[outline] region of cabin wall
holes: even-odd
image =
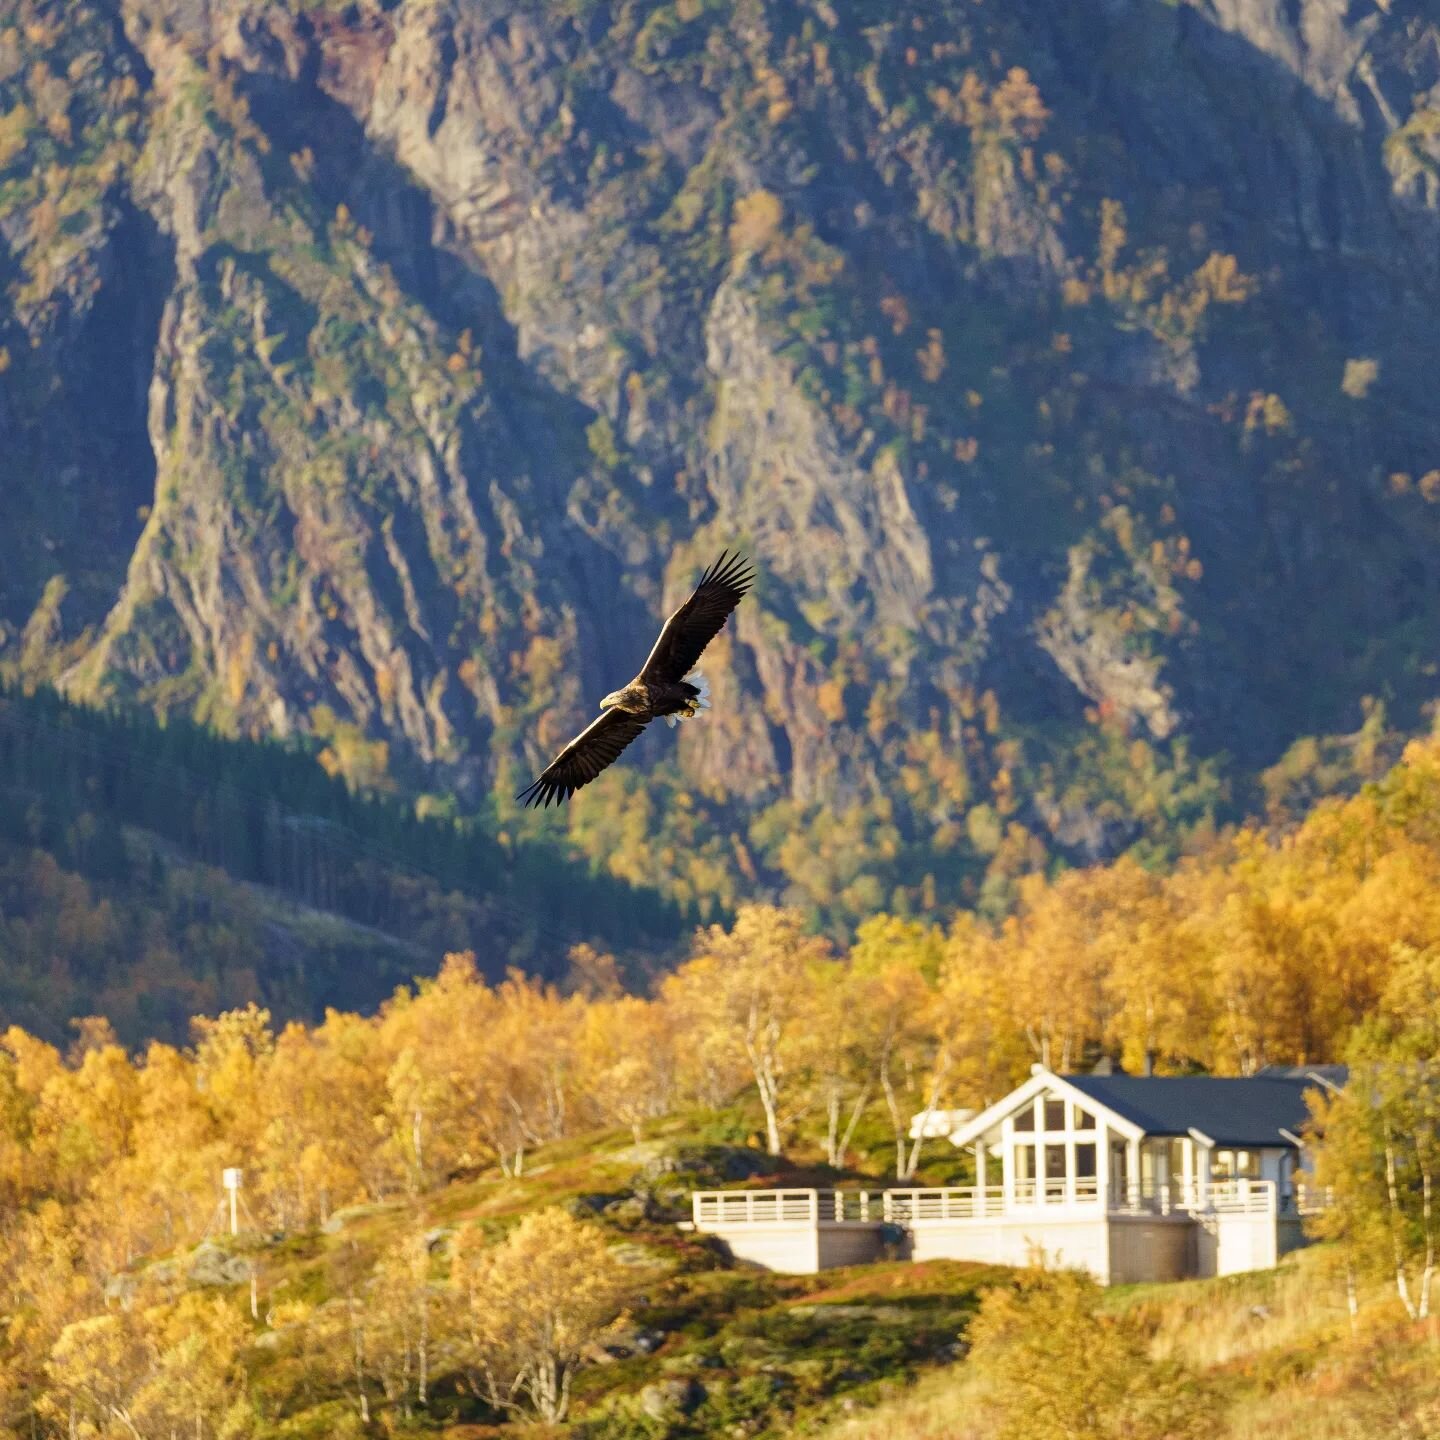
[[[821,1223],[817,1237],[817,1268],[822,1269],[869,1263],[885,1258],[886,1243],[885,1230],[889,1228],[876,1224],[851,1224],[838,1225]],[[908,1254],[908,1247],[902,1245],[894,1247],[897,1259]]]
[[[1196,1224],[1188,1218],[1172,1218],[1153,1216],[1113,1216],[1110,1220],[1110,1265],[1108,1283],[1121,1284],[1176,1280],[1196,1274]]]

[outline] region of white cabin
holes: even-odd
[[[1162,1280],[1266,1268],[1301,1243],[1306,1164],[1302,1132],[1308,1118],[1307,1090],[1344,1083],[1339,1067],[1267,1071],[1248,1079],[1055,1074],[1037,1065],[1028,1081],[980,1113],[936,1127],[933,1115],[916,1121],[921,1134],[943,1134],[975,1155],[974,1186],[866,1191],[742,1191],[701,1193],[693,1196],[693,1227],[724,1239],[736,1257],[783,1270],[810,1271],[896,1252],[915,1259],[950,1258],[1020,1265],[1037,1262],[1085,1268],[1105,1283]]]

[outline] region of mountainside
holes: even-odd
[[[1214,818],[1258,804],[1257,777],[1300,735],[1353,729],[1367,695],[1407,729],[1435,693],[1440,607],[1440,423],[1430,390],[1440,359],[1440,21],[1422,0],[1337,7],[1329,1],[955,0],[506,4],[464,0],[0,0],[0,665],[9,677],[190,716],[237,735],[347,735],[348,779],[457,794],[462,808],[557,831],[624,880],[662,882],[683,903],[769,890],[833,917],[965,901],[1001,905],[1016,875],[1053,857],[1173,850]],[[662,611],[721,548],[740,544],[759,564],[760,586],[711,653],[717,709],[701,724],[647,738],[564,817],[517,821],[507,796],[643,657]]]

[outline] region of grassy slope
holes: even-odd
[[[1152,1331],[1154,1355],[1181,1361],[1194,1371],[1208,1398],[1215,1440],[1378,1440],[1394,1437],[1428,1440],[1440,1433],[1440,1369],[1436,1363],[1440,1331],[1403,1321],[1390,1291],[1377,1289],[1364,1293],[1359,1321],[1352,1333],[1334,1253],[1324,1245],[1292,1255],[1275,1271],[1164,1285],[1118,1287],[1106,1293],[1105,1306],[1112,1310],[1140,1309]],[[825,1440],[978,1440],[992,1433],[982,1414],[978,1385],[962,1364],[934,1371],[903,1396],[822,1431]]]
[[[764,1435],[810,1433],[846,1413],[875,1406],[955,1357],[958,1340],[985,1287],[1005,1280],[1004,1270],[957,1262],[882,1264],[828,1272],[822,1276],[783,1276],[729,1266],[707,1242],[682,1233],[673,1223],[690,1185],[716,1183],[707,1165],[735,1153],[734,1147],[706,1145],[694,1126],[677,1119],[652,1126],[640,1146],[620,1131],[563,1142],[539,1150],[520,1179],[488,1172],[459,1180],[413,1207],[403,1201],[339,1212],[326,1229],[257,1246],[237,1242],[258,1267],[261,1315],[297,1301],[320,1312],[335,1304],[346,1274],[362,1274],[387,1247],[415,1226],[438,1232],[477,1226],[496,1239],[531,1209],[560,1204],[593,1217],[648,1282],[621,1353],[586,1368],[577,1381],[574,1420],[579,1433],[601,1440],[635,1436]],[[314,1390],[301,1374],[309,1363],[302,1324],[270,1332],[262,1319],[250,1363],[262,1412],[283,1421],[274,1434],[321,1434],[341,1422],[346,1402],[323,1381]],[[431,1421],[449,1435],[478,1436],[491,1430],[442,1365],[430,1408]],[[647,1386],[690,1376],[704,1389],[699,1403],[658,1413]],[[504,1434],[543,1434],[545,1429],[512,1422]],[[808,1172],[787,1172],[773,1179],[802,1184]],[[236,1285],[236,1304],[248,1305],[248,1285]],[[436,1245],[436,1278],[444,1274],[443,1246]]]
[[[404,1202],[340,1212],[325,1232],[296,1236],[253,1250],[260,1274],[261,1313],[290,1301],[334,1308],[344,1275],[361,1273],[409,1227],[447,1233],[475,1225],[496,1239],[529,1210],[558,1203],[595,1219],[647,1282],[620,1353],[601,1357],[578,1378],[572,1433],[596,1440],[647,1437],[822,1435],[828,1440],[960,1440],[987,1435],[961,1355],[963,1333],[985,1287],[1005,1283],[1011,1271],[957,1262],[876,1264],[801,1277],[729,1267],[707,1243],[677,1230],[673,1222],[691,1185],[716,1183],[716,1163],[748,1157],[713,1141],[718,1131],[679,1117],[651,1127],[639,1146],[619,1131],[579,1138],[538,1150],[520,1179],[489,1172],[458,1180],[413,1208]],[[1217,1437],[1240,1440],[1356,1440],[1403,1434],[1426,1440],[1437,1431],[1416,1427],[1417,1408],[1436,1397],[1434,1345],[1420,1329],[1399,1324],[1383,1290],[1366,1296],[1359,1336],[1351,1335],[1334,1258],[1323,1246],[1291,1258],[1276,1272],[1173,1285],[1118,1288],[1107,1293],[1106,1306],[1141,1309],[1154,1337],[1155,1352],[1187,1362],[1213,1400]],[[261,1410],[279,1421],[275,1435],[329,1434],[347,1412],[338,1390],[305,1376],[307,1348],[300,1325],[267,1335],[262,1320],[251,1362]],[[549,1434],[522,1421],[495,1427],[442,1367],[423,1428],[454,1436]],[[667,1404],[656,1388],[676,1379],[698,1382],[690,1405]],[[816,1171],[786,1171],[757,1183],[825,1183]],[[444,1274],[444,1245],[436,1245],[436,1279]]]

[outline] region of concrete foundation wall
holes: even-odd
[[[1278,1259],[1276,1218],[1270,1215],[1230,1214],[1217,1215],[1216,1275],[1225,1275],[1275,1267]]]
[[[953,1259],[1019,1267],[1041,1261],[1049,1267],[1082,1267],[1103,1283],[1139,1283],[1228,1274],[1273,1267],[1281,1254],[1305,1242],[1298,1219],[1261,1214],[1224,1213],[1160,1216],[1124,1215],[1066,1217],[1059,1214],[986,1218],[982,1221],[917,1221],[908,1229],[904,1243],[889,1253],[914,1260]],[[866,1222],[790,1222],[705,1225],[702,1229],[722,1240],[736,1260],[783,1273],[807,1274],[830,1268],[869,1263],[887,1257],[885,1237],[894,1228]]]
[[[917,1260],[942,1258],[1021,1266],[1040,1260],[1052,1267],[1082,1267],[1104,1282],[1110,1271],[1106,1223],[1101,1217],[1070,1221],[1049,1217],[994,1219],[978,1222],[918,1224],[911,1229],[911,1256]]]
[[[1194,1240],[1194,1275],[1203,1278],[1213,1277],[1218,1274],[1218,1218],[1212,1214],[1197,1217]]]
[[[819,1235],[813,1224],[752,1224],[706,1227],[706,1233],[713,1234],[725,1244],[735,1259],[782,1273],[807,1274],[820,1270]]]

